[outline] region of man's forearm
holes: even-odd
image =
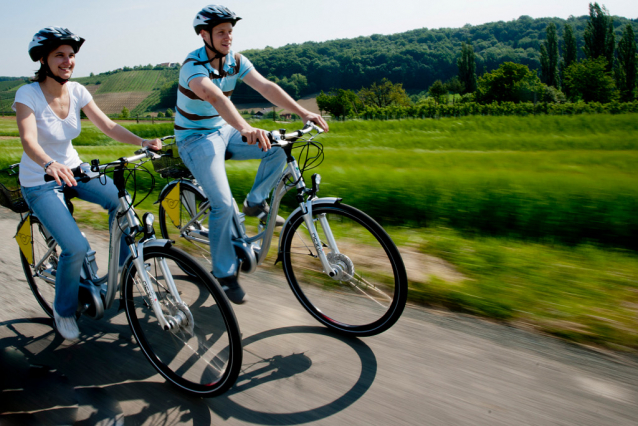
[[[217,111],[222,118],[230,125],[234,128],[240,131],[250,126],[240,114],[232,102],[228,98],[224,96],[220,96],[210,103]]]
[[[281,87],[274,83],[267,86],[260,94],[271,103],[277,106],[288,110],[300,116],[307,114],[308,112],[290,97]]]

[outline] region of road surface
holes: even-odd
[[[18,216],[0,206],[0,381],[0,424],[101,424],[354,425],[630,425],[638,424],[638,360],[634,357],[591,350],[548,337],[463,315],[409,306],[396,326],[379,336],[360,339],[349,339],[333,335],[307,315],[290,290],[280,269],[266,266],[242,281],[252,300],[234,308],[243,332],[244,360],[238,383],[225,395],[211,399],[191,398],[163,381],[139,351],[126,322],[125,314],[113,307],[102,320],[80,319],[81,341],[69,345],[59,338],[30,292],[21,269],[15,235]],[[107,249],[104,237],[85,230],[102,261]]]

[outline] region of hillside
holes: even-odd
[[[545,37],[546,26],[552,21],[557,27],[561,46],[565,24],[572,25],[582,57],[583,33],[589,16],[572,17],[568,19],[546,18],[532,19],[526,15],[515,20],[495,22],[476,26],[467,25],[461,28],[419,29],[391,35],[379,35],[321,42],[309,42],[242,52],[253,62],[260,73],[277,82],[296,99],[325,90],[340,88],[357,90],[385,78],[402,85],[410,92],[425,91],[437,79],[445,81],[459,73],[456,63],[463,42],[470,42],[475,50],[478,75],[493,70],[506,60],[524,64],[535,70],[539,70],[540,46]],[[160,90],[177,80],[177,69],[171,68],[144,66],[114,71],[74,80],[86,85],[94,95],[97,103],[109,114],[119,113],[124,105],[135,114],[172,106],[175,102],[167,99],[160,105]],[[6,81],[0,76],[0,112],[9,112],[15,91],[22,81]],[[240,83],[233,94],[233,101],[238,104],[259,104],[266,101],[246,85]],[[617,42],[624,26],[630,22],[638,36],[638,21],[613,16]]]

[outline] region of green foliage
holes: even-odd
[[[121,113],[120,112],[120,117],[123,119],[128,119],[130,117],[130,113],[128,109],[129,108],[123,107]]]
[[[555,24],[552,22],[547,27],[547,40],[541,44],[541,69],[542,81],[549,86],[557,88],[559,87],[559,72],[558,67],[559,63],[558,42],[558,38]]]
[[[608,103],[614,98],[615,92],[615,85],[614,80],[608,71],[608,65],[607,60],[602,55],[594,59],[589,59],[573,64],[565,70],[564,83],[572,97],[577,97],[587,102],[595,102]]]
[[[162,118],[164,117],[164,113],[160,111],[158,113],[157,111],[157,116],[158,118]]]
[[[607,72],[612,69],[614,58],[615,40],[613,20],[604,6],[602,8],[596,3],[589,3],[589,20],[583,36],[585,44],[583,50],[588,59],[595,59],[601,57],[606,58],[607,68]]]
[[[301,95],[305,90],[308,86],[308,80],[303,74],[296,73],[290,77],[284,77],[280,79],[274,76],[269,76],[269,79],[276,83],[294,99],[299,99]]]
[[[472,45],[463,42],[461,46],[461,56],[457,61],[457,65],[459,70],[458,77],[460,81],[463,85],[463,89],[462,93],[470,93],[475,92],[477,87],[476,64],[474,51]]]
[[[335,117],[344,117],[357,114],[361,107],[361,102],[358,97],[353,91],[349,90],[338,89],[336,92],[326,94],[322,91],[317,97],[316,99],[318,107],[321,111],[326,111]]]
[[[178,81],[173,81],[165,83],[160,90],[159,98],[159,102],[154,106],[158,108],[174,107],[177,103]]]
[[[385,78],[378,83],[376,82],[369,87],[360,88],[358,95],[365,106],[373,106],[381,108],[393,105],[405,106],[410,104],[410,100],[405,91],[400,83],[396,84]]]
[[[173,117],[174,113],[173,112],[170,108],[168,108],[165,113],[166,117],[170,118]]]
[[[439,103],[447,103],[447,99],[448,91],[447,89],[440,80],[436,80],[433,84],[429,89],[429,94]]]
[[[498,102],[517,102],[531,101],[535,99],[534,93],[538,93],[540,86],[540,81],[535,72],[532,71],[525,65],[507,62],[500,65],[499,68],[491,73],[487,73],[479,78],[476,96],[477,101],[485,103]]]
[[[636,53],[637,47],[634,32],[630,24],[623,29],[623,34],[618,46],[618,58],[616,72],[616,81],[618,89],[620,93],[620,99],[623,101],[633,101],[636,97],[637,75],[638,71],[637,67],[638,59]]]

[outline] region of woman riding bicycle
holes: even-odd
[[[75,82],[69,82],[75,66],[76,55],[85,40],[62,27],[46,27],[36,33],[29,45],[29,55],[34,62],[40,61],[40,68],[32,79],[33,83],[21,87],[17,92],[13,106],[24,151],[20,164],[20,180],[22,192],[29,207],[51,234],[62,250],[57,268],[55,301],[53,308],[56,327],[64,339],[74,340],[80,337],[75,315],[77,309],[81,266],[89,246],[65,204],[63,190],[65,186],[73,187],[78,198],[100,205],[109,211],[109,225],[113,227],[115,214],[119,205],[117,188],[109,178],[105,184],[96,179],[86,182],[78,182],[74,179],[72,169],[82,163],[71,141],[81,133],[80,109],[106,135],[121,142],[156,149],[161,149],[161,141],[143,139],[110,120],[98,107],[85,87]],[[44,173],[52,176],[55,181],[44,183]],[[125,254],[129,250],[122,241]]]
[[[210,5],[201,10],[196,16],[193,24],[196,34],[202,38],[204,45],[188,55],[180,71],[175,120],[175,134],[180,155],[212,204],[209,220],[210,244],[214,275],[220,282],[230,300],[235,303],[242,303],[247,299],[237,280],[239,265],[231,240],[231,226],[233,211],[232,196],[226,174],[224,163],[226,156],[236,160],[260,159],[261,161],[254,184],[244,203],[243,212],[249,216],[256,216],[263,220],[268,215],[269,207],[265,201],[285,165],[285,154],[280,150],[269,151],[270,145],[266,131],[252,127],[243,119],[229,98],[235,87],[237,80],[241,79],[272,103],[295,113],[305,121],[313,121],[327,131],[328,126],[322,117],[303,108],[276,84],[267,80],[257,72],[250,61],[242,55],[231,51],[234,25],[241,19],[224,6]],[[248,145],[242,141],[242,136],[247,139]]]

